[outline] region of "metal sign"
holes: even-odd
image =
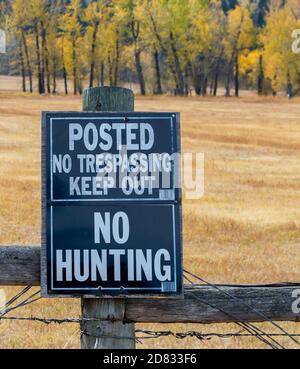
[[[182,259],[180,161],[179,155],[180,149],[179,114],[171,113],[56,113],[44,112],[43,117],[43,156],[42,161],[43,205],[42,287],[44,296],[135,296],[146,295],[157,296],[162,295],[171,296],[182,295]]]
[[[104,114],[96,113],[45,113],[44,118],[46,125],[46,134],[49,139],[49,149],[46,153],[48,166],[48,174],[47,179],[50,198],[52,202],[67,202],[129,201],[135,200],[154,201],[174,201],[179,199],[179,191],[176,185],[179,177],[179,165],[174,165],[176,154],[180,152],[179,119],[177,114],[162,113],[158,114],[136,113],[124,114],[116,113]]]

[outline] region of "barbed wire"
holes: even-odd
[[[12,307],[10,307],[11,305],[17,301],[32,289],[32,286],[27,286],[17,294],[11,299],[4,304],[5,305],[0,308],[0,318],[4,317],[4,316],[13,311],[22,307],[27,306],[36,302],[40,300],[42,298],[40,297],[35,297],[39,295],[41,291],[40,290],[34,293],[16,305]]]
[[[278,324],[273,321],[253,307],[246,303],[242,300],[226,291],[222,290],[218,285],[208,282],[195,274],[188,271],[184,269],[184,278],[194,287],[199,286],[194,283],[187,275],[201,282],[210,287],[214,288],[235,302],[243,305],[260,317],[264,319],[282,332],[283,335],[291,339],[296,344],[300,345],[298,341]],[[263,330],[252,323],[241,322],[237,319],[235,319],[237,325],[243,327],[250,333],[269,346],[273,349],[286,349],[283,345],[273,338],[275,336],[268,336]],[[231,313],[229,313],[218,307],[210,305],[212,307],[219,310],[229,317],[234,318]],[[194,297],[200,301],[198,297],[193,294]],[[202,303],[208,303],[202,300],[201,300]],[[270,340],[266,339],[267,336]]]
[[[231,319],[233,319],[233,321],[236,325],[245,330],[254,337],[255,337],[260,341],[268,346],[273,349],[282,349],[286,348],[273,338],[271,337],[267,337],[271,340],[270,341],[264,336],[260,335],[266,333],[261,330],[254,325],[255,324],[243,322],[238,319],[230,313],[226,311],[222,308],[216,306],[201,299],[193,293],[189,293],[189,295],[193,297],[200,302],[209,306],[214,309],[218,310]],[[184,277],[193,287],[193,283],[185,274]]]
[[[140,340],[149,339],[155,339],[167,337],[172,337],[177,339],[196,338],[199,340],[210,340],[213,338],[229,339],[232,338],[249,338],[261,336],[266,337],[286,337],[286,335],[282,333],[261,333],[257,334],[243,333],[243,330],[238,332],[220,333],[205,333],[197,331],[180,332],[166,331],[158,331],[137,329],[135,332],[137,334],[143,334],[147,336],[138,336],[134,339]],[[78,318],[68,318],[64,319],[54,318],[28,317],[0,317],[0,320],[15,321],[20,321],[37,322],[47,324],[45,325],[55,324],[59,325],[64,324],[80,324],[86,322],[102,322],[111,321],[109,322],[122,321],[120,320],[113,320],[110,318],[104,319],[96,318],[98,319]],[[81,335],[82,334],[96,338],[101,339],[101,338],[112,339],[132,339],[132,337],[102,336],[92,335],[85,331],[81,331]],[[296,338],[300,338],[300,334],[290,334],[291,336]]]
[[[295,343],[300,346],[300,342],[295,339],[283,328],[278,324],[270,319],[264,314],[246,303],[244,301],[221,289],[216,285],[208,282],[202,278],[184,269],[184,273],[186,273],[196,279],[207,285],[216,289],[220,292],[227,296],[234,301],[235,301],[242,304],[256,314],[262,318],[267,322],[268,322],[276,328],[278,329]]]
[[[223,286],[236,287],[232,285],[216,285],[207,281],[191,272],[184,270],[184,277],[188,282],[186,294],[202,303],[220,311],[231,319],[241,330],[237,332],[221,333],[206,333],[195,331],[182,332],[164,331],[157,331],[137,329],[135,332],[137,336],[135,337],[94,336],[85,331],[80,331],[80,335],[85,335],[93,337],[97,339],[114,339],[127,340],[132,339],[141,344],[143,340],[156,339],[169,337],[180,340],[188,338],[194,338],[203,341],[208,341],[214,338],[224,339],[239,338],[255,338],[273,349],[286,349],[276,338],[289,338],[296,344],[300,345],[299,341],[295,338],[300,338],[300,334],[291,334],[284,329],[278,324],[273,321],[253,307],[242,300],[221,288]],[[100,318],[69,318],[61,319],[57,318],[29,317],[6,316],[11,312],[39,301],[41,297],[37,297],[41,291],[33,292],[29,297],[25,297],[30,291],[33,287],[27,286],[15,295],[0,308],[0,321],[5,321],[36,322],[48,325],[53,324],[81,324],[85,322],[114,322],[133,323],[130,321],[124,321],[124,319],[115,319],[114,317]],[[246,322],[236,318],[231,312],[225,311],[223,307],[216,306],[200,298],[194,293],[193,289],[197,289],[204,284],[214,288],[238,304],[242,304],[254,313],[280,331],[280,333],[274,332],[270,333],[266,332],[252,323]],[[201,282],[203,284],[196,284],[191,278]],[[274,285],[290,285],[287,283],[282,283]],[[24,300],[18,302],[24,296]]]

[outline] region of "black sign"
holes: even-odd
[[[180,169],[180,148],[179,115],[173,113],[43,113],[43,236],[42,259],[42,288],[44,296],[131,296],[148,295],[155,296],[164,295],[174,296],[182,294],[182,254]]]
[[[180,193],[177,185],[180,181],[180,168],[178,154],[180,150],[179,116],[175,114],[161,113],[157,114],[137,113],[124,114],[116,113],[104,114],[84,113],[45,113],[44,118],[46,122],[46,134],[49,140],[47,154],[47,183],[48,197],[53,202],[79,202],[86,201],[90,202],[107,201],[130,201],[135,200],[152,202],[157,200],[166,202],[179,200]]]

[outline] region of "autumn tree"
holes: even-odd
[[[292,40],[291,35],[293,30],[299,28],[300,9],[298,0],[85,0],[11,0],[0,0],[1,11],[0,22],[8,20],[10,43],[16,47],[10,47],[10,56],[11,64],[18,67],[22,80],[23,91],[33,91],[35,76],[39,93],[58,93],[58,79],[62,79],[65,93],[69,93],[69,81],[73,80],[74,94],[82,93],[84,86],[104,85],[106,83],[113,86],[128,82],[138,84],[141,95],[151,90],[156,94],[173,91],[176,95],[198,94],[203,95],[209,94],[216,96],[220,83],[224,82],[227,96],[230,96],[233,82],[236,96],[239,95],[241,81],[252,86],[256,85],[259,94],[263,94],[270,83],[275,94],[285,88],[297,92],[299,88],[299,56],[291,51]]]
[[[210,88],[212,94],[217,94],[218,79],[220,64],[224,49],[219,45],[222,45],[224,32],[224,19],[225,17],[219,2],[209,2],[205,1],[190,1],[190,9],[188,23],[189,32],[186,39],[186,53],[188,70],[186,74],[191,78],[196,95],[207,95],[209,77],[211,79]]]
[[[87,45],[88,50],[87,51],[87,57],[89,64],[89,86],[90,88],[94,86],[95,75],[95,71],[97,62],[97,53],[99,44],[99,40],[100,34],[99,36],[100,25],[104,18],[103,9],[102,7],[104,6],[103,2],[97,1],[99,2],[93,2],[89,4],[86,10],[85,15],[85,20],[87,23],[86,33],[86,37],[85,41]]]
[[[267,21],[266,26],[262,34],[261,39],[263,46],[264,67],[266,76],[271,82],[272,86],[273,94],[277,94],[282,89],[288,90],[286,89],[293,87],[294,92],[299,90],[300,86],[300,58],[299,54],[294,53],[292,49],[292,41],[291,36],[293,31],[300,28],[300,17],[298,5],[298,2],[291,0],[286,2],[285,6],[278,4],[274,4],[270,13],[266,19]]]
[[[232,78],[234,78],[235,88],[235,96],[239,96],[239,59],[242,53],[243,53],[249,49],[253,43],[254,39],[254,29],[252,20],[248,8],[245,5],[241,6],[237,6],[227,14],[227,19],[226,36],[224,40],[224,46],[228,65],[226,85],[226,96],[231,96],[231,84]]]
[[[143,3],[136,0],[126,0],[119,2],[118,8],[120,17],[123,22],[125,29],[125,37],[128,37],[127,43],[133,46],[133,51],[135,63],[135,67],[138,80],[140,88],[141,95],[146,95],[146,87],[145,80],[142,63],[142,53],[145,47],[145,43],[146,37],[144,37],[143,30],[145,29],[143,20]]]
[[[70,4],[66,8],[65,14],[62,16],[60,26],[64,35],[64,40],[63,44],[64,48],[64,53],[65,65],[68,75],[72,76],[73,80],[73,85],[74,95],[77,95],[78,92],[82,93],[82,88],[83,77],[82,70],[83,66],[82,53],[84,43],[82,31],[83,31],[82,19],[83,13],[82,15],[81,0],[71,0]]]

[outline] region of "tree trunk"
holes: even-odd
[[[135,59],[137,74],[139,82],[140,88],[140,92],[142,96],[145,96],[146,94],[145,81],[142,68],[141,59],[141,51],[137,49],[137,46],[135,46]]]
[[[287,76],[287,95],[289,99],[292,99],[293,97],[293,86],[290,78],[290,74],[288,71]]]
[[[235,81],[235,97],[239,97],[239,58],[237,53],[235,60],[235,79],[234,77]]]
[[[83,93],[83,89],[82,82],[81,80],[78,84],[78,91],[81,96]]]
[[[213,96],[216,97],[217,95],[218,89],[219,73],[219,66],[218,64],[215,72],[214,83],[213,92]]]
[[[187,63],[185,67],[185,95],[188,96],[189,96],[190,92],[189,80],[190,74],[188,63]]]
[[[57,66],[57,62],[56,58],[53,58],[53,88],[52,93],[55,94],[57,93]]]
[[[232,72],[233,66],[231,61],[228,66],[227,78],[226,85],[226,97],[230,97],[231,95],[231,84],[232,76]]]
[[[185,95],[185,87],[184,76],[181,69],[180,62],[178,55],[177,49],[175,43],[174,35],[171,31],[169,35],[171,43],[171,48],[174,61],[175,69],[177,77],[177,79],[176,94],[181,96]]]
[[[45,72],[47,71],[46,52],[46,31],[43,26],[43,24],[41,24],[41,26],[42,32],[41,30],[42,43],[41,56],[42,54],[41,67],[42,65],[41,72],[43,84],[44,93],[46,92],[45,75],[47,74],[47,90],[49,94],[48,75],[49,74]]]
[[[119,71],[120,53],[120,47],[119,38],[117,38],[116,45],[116,53],[115,64],[114,73],[113,82],[113,86],[117,87],[118,85],[118,77]]]
[[[206,96],[207,94],[208,80],[208,78],[209,77],[205,76],[203,81],[202,96]]]
[[[45,67],[46,73],[47,91],[49,95],[51,93],[50,78],[51,80],[50,73],[49,58],[49,54],[47,44],[46,31],[44,31],[44,40],[45,54]]]
[[[49,95],[51,92],[51,87],[50,83],[51,77],[50,73],[49,60],[47,53],[46,56],[46,75],[47,87],[47,91]]]
[[[93,61],[90,66],[90,79],[89,86],[91,89],[94,85],[94,73],[95,65]]]
[[[41,63],[40,47],[39,40],[39,36],[38,27],[36,24],[35,29],[35,35],[36,53],[36,61],[38,73],[38,88],[39,94],[44,94],[45,92],[42,76]]]
[[[168,56],[168,51],[163,42],[162,38],[159,33],[158,28],[154,19],[153,14],[152,15],[150,11],[149,14],[152,25],[154,34],[163,52]],[[178,86],[179,85],[175,69],[172,62],[168,61],[168,66],[170,69],[172,76],[173,76],[176,87],[175,91],[175,95],[177,94]]]
[[[289,80],[287,87],[287,95],[289,99],[292,99],[293,97],[293,86],[291,82]]]
[[[73,36],[72,45],[72,53],[73,71],[73,81],[74,91],[74,95],[77,95],[77,67],[76,62],[77,64],[76,45],[76,41],[74,37]]]
[[[26,78],[25,65],[23,52],[22,48],[22,44],[20,40],[19,45],[19,54],[20,64],[22,79],[22,90],[24,94],[27,90],[26,89]]]
[[[211,75],[210,88],[210,96],[213,96],[214,80],[212,76]]]
[[[100,83],[103,88],[105,84],[105,73],[104,62],[101,62],[100,69]]]
[[[244,19],[243,13],[241,19],[240,23],[236,37],[232,52],[231,59],[228,66],[228,72],[226,86],[226,96],[229,97],[231,96],[231,83],[233,75],[233,70],[235,65],[235,93],[238,97],[239,91],[239,85],[238,87],[239,81],[239,70],[238,59],[237,61],[239,51],[238,50],[238,44],[240,37],[242,29],[242,27]]]
[[[95,61],[95,57],[96,45],[99,22],[96,22],[95,25],[93,32],[92,38],[91,57],[90,74],[90,78],[89,87],[92,88],[94,84],[94,79]]]
[[[139,47],[140,24],[140,21],[136,21],[135,22],[134,17],[131,22],[131,29],[132,37],[134,42],[134,46],[135,62],[137,75],[140,87],[140,91],[141,95],[145,96],[146,94],[145,82],[141,61],[141,50]]]
[[[257,84],[258,88],[258,95],[263,95],[264,87],[264,76],[263,61],[263,57],[264,56],[260,55],[259,62],[259,71]]]
[[[114,69],[113,63],[110,56],[108,58],[108,67],[109,77],[109,81],[110,87],[113,87],[114,83],[113,78],[113,67]]]
[[[195,73],[194,74],[194,79],[193,77],[194,84],[193,82],[196,95],[200,96],[202,93],[203,78],[201,73],[197,72]]]
[[[65,65],[63,65],[63,76],[64,82],[65,94],[68,95],[68,86],[67,73]]]
[[[201,96],[203,92],[204,77],[202,72],[203,64],[203,59],[202,61],[200,57],[198,57],[193,66],[190,62],[190,69],[193,82],[193,85],[196,95]]]
[[[154,94],[159,95],[160,95],[163,93],[161,81],[161,76],[159,60],[159,55],[157,51],[158,50],[155,50],[154,54],[154,58],[155,76],[155,83]]]
[[[63,72],[63,76],[64,84],[65,94],[68,95],[68,80],[67,71],[65,66],[64,53],[64,42],[62,47],[61,54]]]
[[[24,31],[22,31],[22,39],[25,53],[27,69],[29,78],[29,85],[30,93],[33,93],[33,85],[32,72],[31,63],[30,61],[28,48],[26,38]]]

